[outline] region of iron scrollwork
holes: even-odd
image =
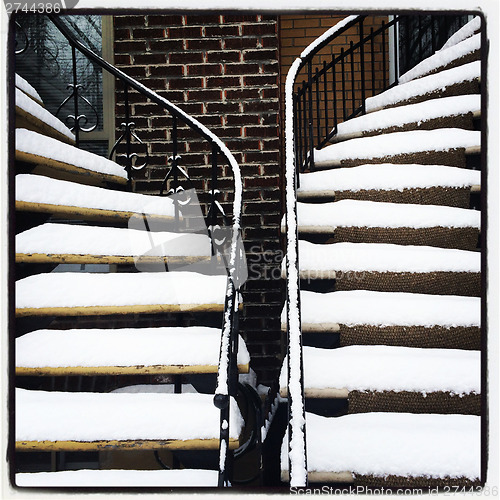
[[[73,133],[77,129],[82,132],[92,132],[99,126],[99,114],[95,108],[87,98],[81,95],[80,91],[84,87],[80,84],[67,84],[67,90],[71,89],[71,93],[60,105],[55,114],[57,117],[65,105],[72,99],[81,99],[92,111],[95,116],[95,124],[89,127],[85,128],[89,121],[88,117],[84,114],[77,113],[79,115],[70,114],[65,118],[65,122],[68,127]]]
[[[121,134],[111,150],[109,157],[111,160],[115,153],[117,162],[119,158],[124,158],[124,166],[129,175],[130,178],[132,170],[139,171],[146,167],[149,163],[149,154],[147,146],[137,135],[134,131],[135,126],[135,122],[121,122]],[[137,161],[139,157],[137,153],[131,151],[132,139],[135,139],[136,143],[140,145],[140,147],[144,149],[144,160],[142,164],[137,165]],[[125,140],[126,148],[126,152],[123,154],[117,154],[116,152],[118,147]]]

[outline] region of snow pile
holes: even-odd
[[[16,236],[16,253],[60,254],[122,256],[194,256],[211,257],[211,243],[208,235],[196,234],[144,231],[134,229],[47,223],[28,230]]]
[[[433,130],[420,130],[396,132],[368,137],[356,138],[328,146],[320,150],[314,150],[314,159],[317,167],[325,167],[339,165],[342,160],[383,158],[382,157],[430,151],[442,152],[457,148],[476,148],[481,146],[481,132],[454,128],[441,128]]]
[[[166,440],[219,439],[220,412],[213,404],[213,395],[208,394],[110,393],[75,393],[32,391],[16,388],[16,441],[86,441],[111,440]],[[230,419],[230,438],[238,438],[242,430],[244,422],[236,404],[232,400]]]
[[[481,460],[480,417],[468,415],[413,414],[403,413],[372,413],[348,415],[335,418],[327,418],[308,413],[306,418],[308,431],[307,442],[308,471],[348,472],[363,475],[372,475],[382,477],[389,475],[417,477],[454,478],[465,477],[475,481],[479,478]],[[284,471],[288,469],[286,446],[282,446],[281,466]]]
[[[482,172],[450,166],[405,164],[401,165],[391,164],[368,164],[349,168],[326,170],[300,174],[300,187],[296,193],[319,192],[327,190],[337,191],[382,190],[397,190],[401,191],[406,188],[428,188],[437,186],[444,187],[469,187],[473,185],[480,185]]]
[[[374,131],[384,129],[395,126],[402,127],[407,124],[414,123],[420,123],[443,117],[456,116],[480,111],[481,107],[481,95],[464,95],[462,96],[455,96],[433,99],[419,103],[398,107],[385,109],[364,115],[355,118],[338,124],[337,133],[335,136],[336,141],[344,140],[353,137],[362,135],[362,132]]]
[[[21,90],[16,88],[16,92],[15,96],[16,102],[16,106],[28,114],[33,116],[70,139],[74,142],[75,138],[74,134],[68,129],[64,123],[35,101],[22,92]]]
[[[74,273],[68,272],[33,275],[16,282],[16,307],[20,309],[27,308],[67,307],[121,306],[171,304],[175,305],[224,304],[225,298],[227,275],[210,276],[189,272],[172,272],[112,273],[108,274],[94,273]]]
[[[25,129],[16,129],[16,151],[20,151],[29,154],[43,157],[70,165],[86,170],[127,179],[127,174],[124,168],[112,161],[92,153],[80,149],[47,136]]]
[[[49,178],[44,176],[25,174],[20,174],[15,177],[16,201],[96,209],[103,210],[127,212],[141,214],[174,217],[174,207],[172,198],[146,195],[121,191],[116,191],[98,187],[82,185],[77,183]]]
[[[452,62],[476,51],[480,50],[481,46],[481,34],[476,34],[465,39],[460,42],[450,46],[435,53],[431,56],[421,62],[400,77],[399,82],[404,83],[416,79],[429,73],[437,69],[444,67]]]
[[[155,365],[170,366],[218,366],[221,329],[195,326],[193,327],[173,327],[109,329],[38,330],[26,334],[16,339],[16,366],[21,367],[72,367],[84,366],[89,367],[112,366],[151,366]],[[239,337],[238,364],[247,365],[250,359],[244,341]]]
[[[18,473],[15,477],[16,485],[21,487],[144,487],[217,487],[218,477],[218,471],[199,469],[165,470],[99,470],[81,469],[83,470],[52,472],[26,473]]]
[[[26,80],[16,73],[15,76],[15,86],[29,96],[36,100],[42,103],[42,99],[38,93],[31,84],[29,84]]]
[[[345,242],[330,244],[316,244],[303,240],[299,240],[300,270],[323,271],[357,271],[422,273],[433,272],[460,272],[479,273],[481,269],[481,257],[480,252],[432,247],[376,243],[353,243]]]
[[[357,227],[374,227],[391,228],[404,227],[417,228],[440,227],[472,227],[480,229],[480,211],[453,207],[427,205],[403,204],[347,199],[334,202],[318,204],[306,203],[297,203],[299,226]]]
[[[481,375],[480,352],[454,349],[427,349],[386,346],[350,346],[334,349],[321,349],[310,347],[303,347],[304,363],[304,388],[324,389],[328,388],[367,391],[408,391],[426,393],[438,391],[450,392],[459,395],[481,392]],[[280,373],[280,387],[286,387],[286,359]]]
[[[480,327],[481,301],[479,297],[446,296],[395,292],[380,292],[360,290],[354,291],[339,291],[327,293],[320,293],[308,291],[301,291],[301,311],[303,324],[311,325],[324,323],[343,324],[349,326],[361,325],[392,326],[407,326]]]
[[[444,91],[447,87],[464,82],[469,82],[480,78],[481,70],[481,65],[480,61],[475,61],[461,66],[430,75],[398,85],[385,91],[378,95],[367,98],[365,102],[367,113],[392,105],[405,101],[413,97],[422,96],[437,91]]]
[[[478,15],[470,21],[451,36],[448,40],[443,46],[440,50],[444,50],[472,36],[481,29],[481,19]]]

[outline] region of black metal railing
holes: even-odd
[[[194,142],[205,141],[209,159],[207,166],[212,171],[205,220],[212,243],[212,253],[220,255],[227,273],[227,281],[218,370],[217,386],[214,397],[214,405],[220,409],[220,455],[219,486],[228,486],[231,455],[229,448],[230,399],[236,395],[238,387],[237,349],[238,345],[238,313],[240,297],[239,289],[242,283],[242,269],[246,269],[244,252],[240,236],[241,229],[240,222],[242,207],[242,185],[239,165],[224,143],[201,123],[187,114],[171,102],[152,91],[105,60],[78,40],[60,16],[46,15],[71,46],[73,67],[72,75],[73,79],[69,84],[71,92],[60,107],[72,101],[71,127],[78,143],[82,134],[96,128],[87,126],[87,117],[81,114],[79,106],[81,101],[88,102],[80,93],[81,86],[76,71],[76,51],[121,82],[124,96],[124,121],[121,127],[121,134],[111,150],[111,156],[116,157],[120,149],[129,181],[133,178],[136,171],[144,169],[148,165],[149,157],[147,148],[135,132],[129,100],[131,89],[157,105],[171,118],[172,128],[170,132],[171,150],[166,162],[168,170],[161,185],[160,195],[178,194],[182,189],[181,179],[187,180],[190,188],[194,186],[186,171],[181,165],[180,142],[179,131],[181,127],[189,131]],[[217,200],[219,172],[224,166],[232,170],[234,185],[232,196],[232,218],[227,216],[221,203]],[[143,146],[143,161],[137,166],[138,154],[134,150],[133,145]],[[174,198],[176,220],[179,220],[179,206]]]

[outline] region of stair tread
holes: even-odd
[[[188,264],[201,259],[211,259],[211,242],[208,234],[194,234],[159,231],[153,232],[139,229],[92,226],[46,223],[16,235],[16,261],[40,261],[41,257],[45,261],[54,261],[61,260],[68,263],[81,256],[83,260],[102,261],[111,262],[144,262],[149,259],[158,261],[158,257],[180,257],[178,265]]]
[[[15,76],[15,86],[36,102],[41,106],[43,106],[43,102],[40,96],[34,87],[26,80],[16,73]]]
[[[37,314],[101,314],[145,312],[178,311],[193,312],[198,310],[215,311],[223,310],[225,300],[227,275],[204,275],[192,272],[175,272],[107,273],[81,273],[67,272],[33,275],[16,282],[16,311],[18,315]]]
[[[68,471],[25,473],[17,473],[15,477],[16,485],[20,487],[148,487],[216,487],[218,480],[218,471],[203,469],[157,470],[127,470],[123,469],[107,470],[97,470],[84,469]]]
[[[440,50],[443,50],[455,45],[460,42],[472,36],[481,29],[481,19],[479,16],[475,16],[473,19],[463,26],[450,37]]]
[[[350,472],[356,475],[373,475],[379,477],[391,475],[409,477],[441,478],[446,477],[478,480],[480,475],[481,453],[480,417],[471,415],[451,415],[396,413],[382,413],[372,412],[330,418],[306,413],[308,472]],[[287,435],[283,441],[281,465],[282,470],[288,470]]]
[[[26,375],[34,371],[61,373],[73,372],[91,373],[90,368],[99,368],[101,372],[154,373],[216,373],[218,366],[221,334],[220,329],[216,328],[195,326],[196,327],[161,327],[139,328],[100,329],[42,330],[33,331],[16,339],[16,374]],[[241,371],[248,372],[250,357],[244,341],[239,337],[238,364]]]
[[[424,393],[437,392],[449,392],[458,396],[472,393],[481,394],[481,384],[480,352],[455,349],[414,348],[389,346],[350,346],[333,349],[323,349],[305,346],[303,350],[304,374],[304,387],[307,395],[312,389],[329,390],[336,389],[338,395],[343,393],[345,398],[348,391],[407,391]],[[281,392],[286,392],[287,382],[287,363],[285,359],[280,376]]]
[[[15,96],[16,102],[16,112],[20,118],[37,128],[42,128],[44,132],[64,141],[69,144],[75,144],[75,136],[62,121],[57,118],[41,105],[18,88],[16,88]]]
[[[104,443],[134,441],[158,442],[167,441],[180,441],[179,448],[204,447],[204,441],[208,441],[207,445],[218,449],[220,426],[220,412],[213,403],[213,395],[207,394],[127,393],[77,393],[51,392],[16,389],[16,439],[18,448],[25,448],[36,442],[40,449],[61,443],[88,443],[89,447],[99,448]],[[238,439],[243,427],[243,419],[234,400],[230,406],[230,436],[233,441]]]
[[[90,186],[31,174],[18,174],[15,179],[16,189],[16,208],[21,208],[25,210],[40,211],[51,213],[61,213],[79,215],[83,218],[120,218],[126,221],[136,214],[140,215],[144,214],[152,219],[161,218],[173,220],[175,212],[173,201],[168,197],[160,197],[128,192],[112,190],[94,186]]]
[[[459,59],[480,50],[481,46],[481,34],[477,33],[455,44],[436,52],[432,55],[425,59],[400,77],[399,80],[402,84],[426,75],[433,71],[438,70]]]
[[[306,241],[299,240],[299,268],[300,272],[319,271],[338,271],[343,272],[356,271],[424,273],[443,272],[455,272],[480,273],[481,267],[481,256],[479,252],[445,248],[378,243],[356,243],[342,242],[331,244],[317,244]]]
[[[440,326],[448,328],[457,326],[466,327],[480,327],[481,301],[479,297],[468,297],[448,295],[436,295],[400,292],[384,292],[360,290],[323,293],[308,291],[301,291],[301,317],[303,326],[313,327],[317,325],[326,324],[354,326],[355,325],[392,326],[421,326],[425,327]],[[282,323],[286,323],[286,307],[282,315]]]
[[[368,137],[356,138],[330,145],[320,150],[314,150],[315,167],[322,168],[341,166],[343,161],[382,158],[399,155],[434,151],[443,152],[455,149],[464,148],[466,152],[472,153],[480,151],[481,139],[481,131],[475,131],[451,128],[441,128],[432,130],[419,130],[389,133]]]
[[[481,96],[477,94],[470,95],[454,96],[432,99],[419,103],[385,109],[366,114],[338,124],[336,133],[331,142],[339,142],[364,135],[367,132],[382,131],[391,127],[403,127],[410,124],[424,122],[441,118],[459,116],[471,113],[476,117],[480,116],[481,104]]]
[[[27,129],[16,129],[16,159],[30,163],[33,163],[54,171],[69,175],[74,175],[77,180],[84,182],[111,182],[121,184],[127,184],[127,174],[123,167],[112,161],[87,151],[82,150],[70,145]]]
[[[452,207],[428,205],[404,204],[358,200],[339,200],[341,201],[314,204],[301,202],[297,203],[297,213],[299,230],[309,227],[316,227],[330,230],[339,227],[358,227],[409,228],[451,227],[456,228],[471,227],[479,229],[480,225],[480,212],[475,210]]]
[[[366,99],[366,110],[368,113],[392,105],[409,100],[413,97],[422,96],[438,91],[459,83],[479,80],[481,73],[481,65],[480,61],[476,61],[454,68],[444,70],[436,74],[428,75],[406,83],[402,83],[379,94]]]
[[[297,190],[298,199],[310,197],[333,196],[339,191],[380,190],[384,191],[410,189],[422,189],[436,187],[460,188],[480,186],[481,180],[481,172],[479,171],[441,165],[393,164],[368,164],[349,168],[332,169],[300,174],[300,186]]]

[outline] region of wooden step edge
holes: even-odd
[[[66,218],[70,218],[99,221],[112,221],[123,220],[125,222],[134,217],[141,217],[144,215],[133,212],[108,210],[104,209],[82,207],[30,202],[16,200],[15,207],[17,211],[56,214]],[[174,216],[169,216],[153,215],[147,214],[148,221],[163,222],[175,222]]]
[[[314,226],[298,225],[298,231],[299,235],[306,234],[330,234],[332,237],[336,229],[336,226]],[[285,235],[287,230],[286,225],[282,224],[281,227],[281,232]]]
[[[349,394],[349,390],[344,388],[310,388],[304,387],[304,397],[312,399],[347,399]],[[283,386],[280,390],[280,396],[285,398],[288,397],[288,388]]]
[[[334,270],[299,270],[299,276],[301,280],[332,280],[336,279],[337,272]],[[282,269],[281,275],[282,279],[286,279],[286,269]],[[348,274],[351,271],[347,271]]]
[[[224,304],[184,304],[180,305],[172,304],[151,304],[146,305],[101,306],[54,307],[34,308],[16,308],[16,317],[45,316],[63,316],[67,317],[74,316],[89,316],[112,315],[145,314],[168,313],[199,313],[220,312],[224,312]],[[241,311],[243,306],[241,303],[239,307]]]
[[[209,261],[212,257],[204,256],[196,256],[188,257],[180,256],[168,257],[143,255],[137,256],[120,256],[114,255],[110,256],[104,255],[78,254],[37,254],[39,253],[29,254],[17,253],[15,259],[16,263],[28,263],[37,264],[42,263],[75,264],[104,264],[133,265],[137,263],[144,264],[156,264],[160,263],[172,266],[186,266],[205,261]]]
[[[471,188],[471,193],[480,193],[481,191],[481,185],[472,185]]]
[[[472,146],[465,148],[465,154],[468,155],[476,155],[481,153],[481,146],[479,145],[475,145],[477,146]]]
[[[76,141],[48,124],[37,117],[31,114],[20,107],[16,106],[16,119],[15,123],[17,128],[24,128],[61,141],[67,144],[75,146]]]
[[[40,100],[38,99],[34,96],[26,92],[21,88],[16,85],[16,89],[20,90],[23,94],[29,98],[41,107],[46,109],[44,103]],[[21,108],[16,108],[16,113],[18,109],[24,112],[24,113],[28,113],[26,111]]]
[[[311,483],[347,483],[351,484],[354,483],[354,477],[352,473],[347,471],[343,472],[328,472],[308,471],[308,481]],[[285,482],[289,482],[290,478],[289,471],[285,471],[281,470],[281,481]]]
[[[16,367],[15,372],[17,376],[83,376],[116,375],[139,375],[162,374],[167,375],[186,374],[216,374],[218,371],[218,366],[212,365],[153,365],[151,366],[138,365],[134,366],[89,366],[47,367]],[[245,364],[238,364],[238,369],[239,373],[249,373],[249,363]]]
[[[21,151],[16,150],[15,156],[16,160],[36,165],[34,170],[31,173],[63,180],[77,180],[88,185],[101,186],[105,186],[110,183],[125,186],[129,183],[127,179],[116,175],[97,172],[89,170],[57,160]]]
[[[340,330],[340,324],[336,323],[314,323],[308,324],[302,322],[301,329],[303,333],[338,333]],[[281,331],[286,332],[287,330],[287,323],[281,323]]]
[[[115,449],[126,450],[157,450],[161,449],[174,450],[219,450],[219,439],[192,439],[189,440],[103,440],[87,442],[83,441],[16,441],[15,447],[17,451],[95,451]],[[233,438],[229,438],[229,449],[235,449],[239,447],[239,439]]]

